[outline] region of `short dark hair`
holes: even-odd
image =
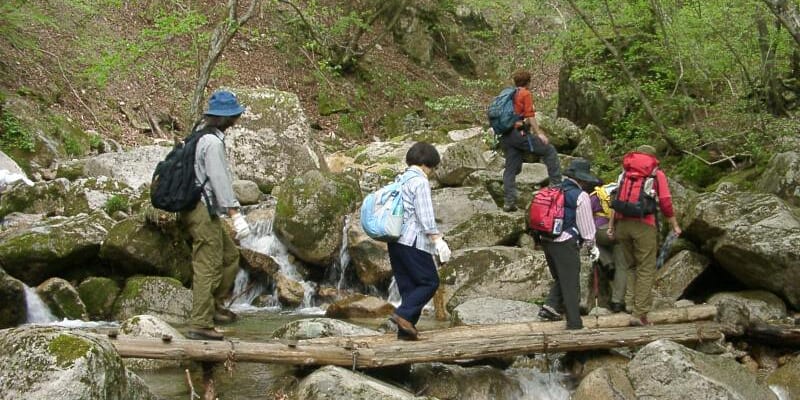
[[[434,146],[425,142],[417,142],[409,149],[406,155],[406,163],[408,166],[417,165],[423,165],[433,169],[438,166],[441,160],[438,152]]]
[[[222,116],[204,115],[203,118],[206,126],[216,128],[222,131],[224,131],[228,128],[234,125],[240,116],[241,115],[227,116]]]
[[[520,70],[515,72],[512,76],[515,86],[522,87],[526,86],[530,83],[531,79],[531,75],[528,71]]]

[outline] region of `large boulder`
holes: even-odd
[[[108,340],[96,335],[75,330],[64,330],[53,327],[25,327],[0,331],[0,392],[3,398],[14,399],[104,400],[157,400],[140,379],[128,372],[124,366],[122,360]]]
[[[113,310],[114,319],[121,321],[142,314],[150,314],[172,324],[182,324],[188,321],[192,305],[192,294],[190,290],[183,287],[180,282],[172,278],[162,277],[150,277],[136,276],[128,279],[122,291],[116,299]]]
[[[15,174],[26,175],[25,171],[10,157],[4,153],[5,152],[0,151],[0,170],[6,170],[11,174]]]
[[[558,116],[563,117],[582,127],[591,124],[597,125],[601,130],[606,131],[617,121],[608,120],[606,114],[611,109],[613,102],[612,95],[602,83],[597,82],[593,77],[573,76],[572,71],[575,66],[571,63],[565,63],[559,72],[558,93],[558,103],[557,110]]]
[[[523,389],[518,381],[502,370],[488,366],[466,367],[436,363],[413,364],[410,376],[410,383],[415,392],[438,399],[511,399],[538,398],[524,396]]]
[[[363,374],[356,373],[340,367],[332,366],[326,366],[315,371],[300,382],[297,391],[297,400],[330,400],[339,399],[362,400],[404,400],[421,399],[406,391]]]
[[[68,281],[60,278],[50,278],[38,286],[36,291],[39,296],[48,307],[54,316],[59,319],[64,318],[74,320],[88,320],[89,318],[85,305],[82,301],[78,292]]]
[[[0,329],[12,327],[26,322],[27,312],[24,284],[6,273],[3,269],[0,269],[0,304],[4,304],[0,309]]]
[[[688,250],[684,250],[671,258],[665,264],[657,273],[653,293],[654,297],[653,304],[653,308],[666,308],[673,307],[675,302],[682,296],[684,292],[695,279],[706,270],[710,262],[708,258],[698,253],[692,252]]]
[[[452,250],[476,247],[483,247],[507,245],[515,245],[525,230],[525,219],[523,213],[509,213],[498,211],[492,212],[481,212],[474,214],[467,220],[449,230],[446,239]]]
[[[437,180],[444,185],[451,186],[461,186],[465,179],[474,171],[487,168],[478,140],[473,139],[448,145],[441,155],[441,162],[436,171]]]
[[[136,146],[124,152],[111,152],[102,154],[85,159],[83,165],[83,174],[90,177],[96,177],[107,176],[124,183],[128,186],[135,189],[141,189],[143,185],[149,184],[156,166],[171,151],[172,147],[152,145],[148,146]]]
[[[350,256],[350,264],[354,269],[360,281],[366,285],[375,286],[388,282],[392,276],[392,271],[388,256],[388,249],[386,243],[374,240],[370,238],[364,233],[360,223],[360,215],[357,213],[350,217],[352,222],[350,225],[347,233],[348,237],[348,252]]]
[[[638,352],[628,366],[628,373],[638,398],[651,398],[663,400],[678,400],[691,399],[695,400],[746,399],[777,400],[776,396],[764,385],[756,382],[756,376],[748,372],[746,368],[733,359],[704,354],[667,340],[658,340],[647,345]]]
[[[376,331],[336,319],[326,318],[309,318],[290,322],[280,327],[273,332],[271,336],[274,338],[300,340],[328,337],[340,337],[363,336],[375,335],[380,334]]]
[[[582,379],[572,398],[574,400],[633,400],[637,399],[635,392],[624,370],[617,367],[601,367],[590,372],[586,377]]]
[[[186,339],[183,335],[169,324],[154,316],[145,314],[131,317],[120,324],[120,333],[128,336],[145,337],[161,339],[165,337],[169,337],[173,339]],[[123,361],[127,367],[139,370],[150,370],[180,366],[181,362],[177,360],[160,360],[141,358],[127,358]]]
[[[296,307],[301,305],[304,299],[305,293],[305,288],[300,282],[291,278],[282,272],[278,271],[273,275],[275,286],[275,292],[281,304],[288,307]]]
[[[30,227],[23,229],[0,232],[0,262],[9,274],[21,280],[30,286],[38,285],[49,277],[70,275],[83,276],[93,271],[89,267],[99,265],[98,253],[108,231],[115,222],[102,211],[97,211],[91,214],[81,214],[71,217],[56,217],[45,220]]]
[[[772,293],[764,291],[754,290],[749,291],[733,292],[724,292],[716,293],[707,300],[707,303],[719,306],[726,305],[731,305],[744,308],[748,310],[748,314],[751,321],[758,321],[765,322],[780,319],[787,315],[787,309],[785,304],[779,297]]]
[[[496,247],[473,248],[455,252],[452,258],[440,271],[441,283],[448,312],[452,313],[457,306],[469,300],[486,297],[527,302],[543,299],[549,291],[552,281],[543,252],[514,247],[494,246]]]
[[[254,181],[265,192],[270,192],[272,188],[288,178],[301,175],[310,170],[327,170],[318,145],[310,131],[309,123],[296,94],[269,89],[258,89],[239,89],[235,90],[239,99],[247,108],[237,125],[227,130],[225,139],[228,158],[231,163],[234,174],[239,178]]]
[[[691,201],[684,218],[685,233],[695,242],[702,243],[712,252],[715,260],[726,270],[743,283],[753,289],[765,289],[783,297],[795,308],[800,307],[800,269],[796,268],[800,260],[800,219],[786,203],[774,195],[739,192],[719,192],[700,194]]]
[[[145,222],[143,218],[128,218],[116,224],[109,230],[108,235],[100,250],[99,257],[106,263],[114,266],[116,272],[124,276],[143,275],[156,275],[172,277],[188,285],[192,276],[192,251],[188,242],[189,238],[188,233],[177,224],[170,225],[160,228],[151,223]]]
[[[792,151],[773,155],[766,169],[757,183],[757,188],[761,191],[775,194],[795,206],[800,206],[800,152]]]
[[[468,300],[460,304],[453,310],[451,320],[453,326],[468,325],[481,325],[540,321],[538,314],[540,307],[535,304],[521,301],[498,299],[490,297],[482,297]]]
[[[527,162],[522,165],[522,169],[521,173],[517,175],[515,183],[517,191],[517,200],[516,204],[519,209],[527,209],[527,208],[536,190],[548,181],[547,169],[545,165],[540,163],[529,163]],[[483,187],[488,191],[491,198],[498,204],[503,204],[504,200],[503,177],[504,159],[498,155],[493,158],[495,165],[486,170],[479,170],[470,175],[463,183],[467,186],[479,186]]]
[[[432,191],[432,201],[438,227],[447,237],[451,230],[460,224],[467,221],[474,215],[481,212],[494,212],[499,211],[499,209],[486,189],[482,187],[462,187],[458,188],[445,188]]]
[[[284,183],[281,187],[275,214],[274,227],[275,232],[284,242],[292,253],[302,260],[314,265],[327,266],[338,256],[338,251],[342,244],[345,216],[354,211],[360,202],[361,194],[357,182],[346,175],[334,175],[311,170]]]
[[[553,118],[546,114],[542,113],[537,113],[537,121],[542,130],[546,132],[550,143],[560,152],[565,152],[574,148],[583,137],[581,130],[578,126],[569,119],[565,118]]]
[[[85,305],[89,318],[93,320],[106,320],[110,318],[113,310],[113,305],[120,291],[120,287],[114,280],[103,277],[89,277],[80,283],[77,290],[81,300]]]
[[[106,177],[82,179],[71,182],[63,177],[50,181],[36,182],[33,186],[21,185],[14,186],[0,197],[0,218],[12,212],[35,213],[43,213],[48,215],[73,216],[82,213],[88,213],[104,207],[109,199],[115,196],[122,198],[129,199],[136,196],[136,192],[125,184]]]

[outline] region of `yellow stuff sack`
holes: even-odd
[[[600,186],[595,187],[595,191],[590,194],[598,197],[603,211],[596,211],[594,215],[610,218],[612,209],[611,206],[612,195],[616,190],[618,186],[616,182],[613,182],[608,184]]]

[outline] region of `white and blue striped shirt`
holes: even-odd
[[[436,224],[431,196],[430,184],[425,173],[419,167],[411,166],[400,176],[408,178],[402,189],[402,199],[404,208],[403,229],[398,243],[413,247],[431,254],[435,254],[435,246],[427,235],[440,234]]]

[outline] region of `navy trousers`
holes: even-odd
[[[557,151],[552,144],[545,145],[537,135],[523,132],[515,129],[505,135],[501,139],[501,144],[505,153],[505,168],[503,174],[503,180],[505,204],[515,204],[517,199],[516,176],[521,172],[524,154],[529,153],[539,156],[542,162],[547,168],[550,185],[560,183],[562,179]]]
[[[573,238],[562,242],[555,242],[542,240],[542,245],[549,269],[554,281],[546,301],[547,305],[557,310],[564,309],[566,314],[566,324],[568,329],[579,329],[583,327],[579,309],[580,297],[580,291],[579,278],[581,265],[577,240]]]
[[[420,317],[423,308],[434,295],[439,285],[439,278],[435,263],[431,254],[413,247],[394,242],[388,244],[389,257],[392,269],[401,298],[401,304],[394,313],[416,325]]]

